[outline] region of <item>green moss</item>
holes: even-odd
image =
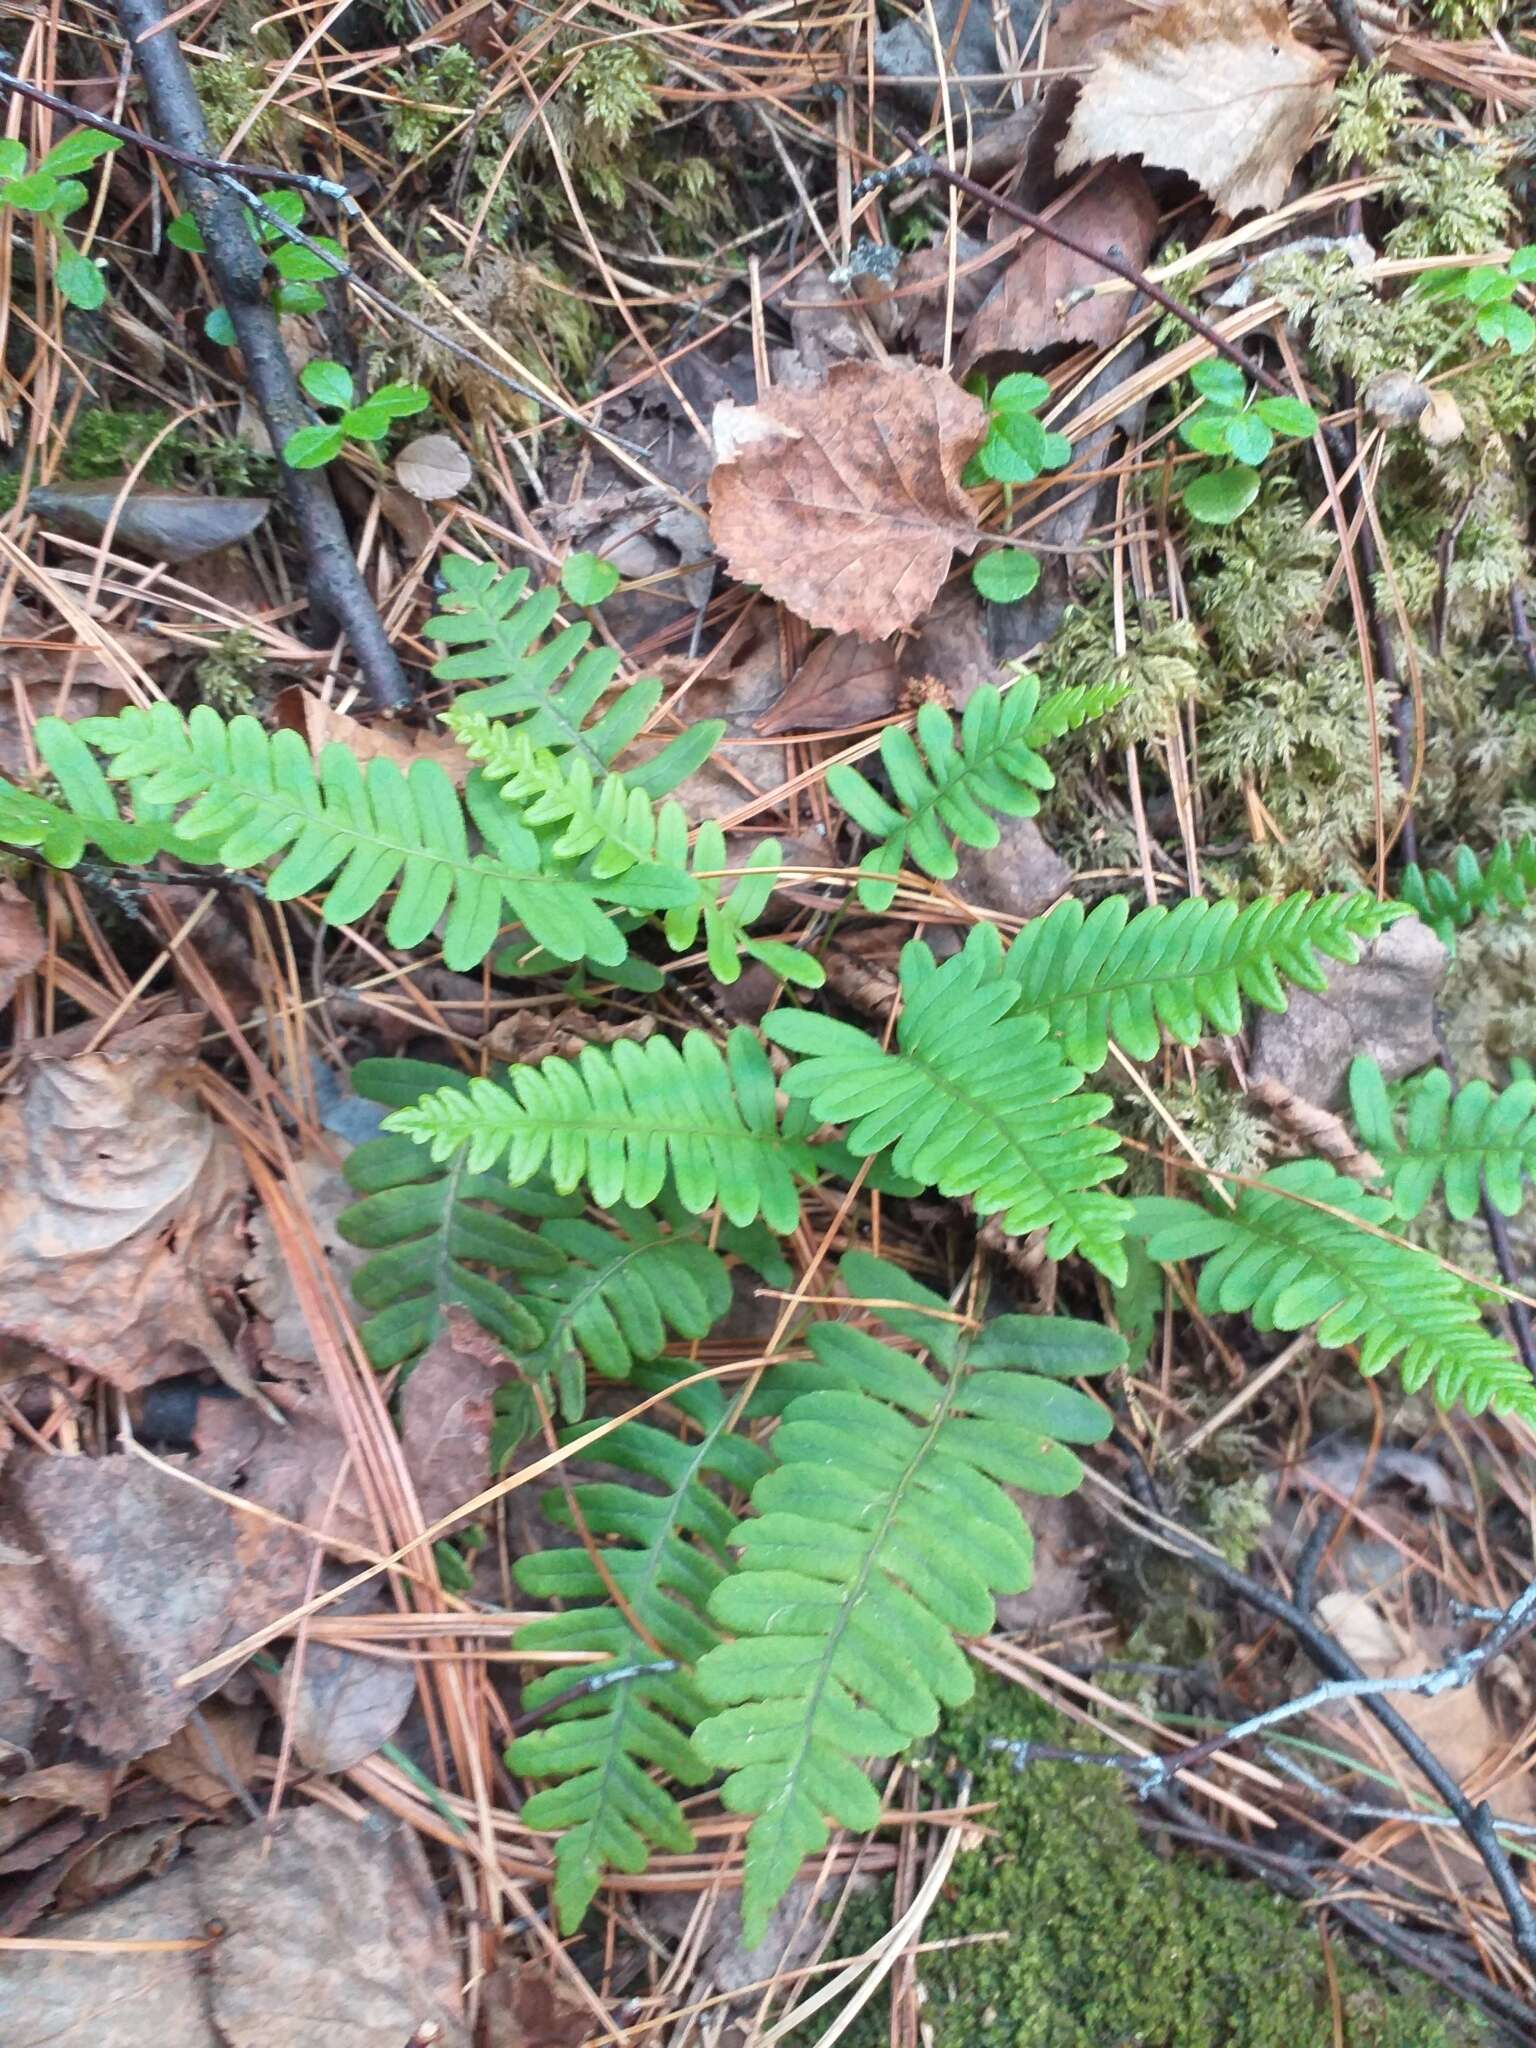
[[[921,1958],[923,2038],[934,2048],[1311,2048],[1332,2039],[1328,1983],[1315,1920],[1289,1901],[1185,1857],[1161,1858],[1147,1845],[1121,1780],[1081,1766],[1034,1765],[1020,1773],[992,1745],[999,1740],[1073,1740],[1042,1706],[1017,1690],[987,1679],[973,1704],[941,1729],[941,1763],[957,1762],[974,1774],[973,1798],[997,1801],[984,1845],[959,1857],[923,1932],[926,1942],[1005,1932],[1007,1939],[942,1950]],[[1410,1978],[1379,1975],[1354,1959],[1335,1934],[1334,1951],[1349,2048],[1462,2048],[1487,2039],[1477,2016]],[[838,1946],[851,1955],[889,1923],[884,1900],[857,1901]],[[878,1999],[847,2039],[871,2048],[886,2038]],[[955,1785],[934,1764],[935,1794],[952,1799]]]
[[[194,678],[199,699],[227,717],[255,709],[258,689],[268,670],[259,639],[246,629],[236,629],[220,636],[195,667]]]
[[[73,481],[119,476],[131,466],[167,424],[168,414],[158,410],[118,410],[90,407],[79,413],[60,462],[63,476]],[[162,438],[141,475],[145,483],[160,485],[173,481],[186,447],[181,435],[174,433]]]

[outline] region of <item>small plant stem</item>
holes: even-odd
[[[250,231],[244,203],[223,171],[213,177],[185,167],[181,175],[208,252],[208,260],[244,356],[249,386],[276,451],[311,419],[283,346],[275,313],[264,292],[265,258]],[[278,456],[285,491],[304,538],[310,600],[322,632],[339,625],[359,666],[368,700],[379,711],[398,711],[410,703],[413,694],[357,563],[341,514],[324,470],[298,471]],[[184,157],[209,162],[206,123],[192,76],[173,30],[168,27],[160,0],[117,0],[117,19],[143,79],[156,127]]]
[[[1283,381],[1253,360],[1188,305],[1176,299],[1126,260],[1105,249],[1097,248],[1065,230],[1061,226],[931,157],[906,130],[896,129],[898,139],[915,154],[913,164],[896,167],[902,173],[936,179],[1123,279],[1188,327],[1273,395],[1291,398],[1295,394]]]
[[[219,158],[185,150],[104,115],[97,115],[0,67],[0,88],[59,114],[76,123],[114,137],[205,178],[232,176],[305,190],[336,201],[348,212],[357,213],[357,203],[345,186],[317,175]]]

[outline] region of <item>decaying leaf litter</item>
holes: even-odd
[[[46,791],[35,728],[168,698],[466,781],[425,627],[453,554],[524,568],[634,676],[662,678],[655,738],[702,718],[725,732],[675,794],[737,866],[772,832],[785,862],[766,928],[820,961],[845,1014],[894,1025],[900,938],[951,950],[984,915],[1010,934],[1063,900],[1394,885],[1402,863],[1527,830],[1533,757],[1524,287],[1476,286],[1454,351],[1412,293],[1426,272],[1492,276],[1529,240],[1536,48],[1521,10],[1124,6],[803,10],[794,22],[710,7],[247,17],[226,3],[180,33],[217,153],[330,179],[360,212],[317,206],[310,231],[341,234],[358,290],[327,282],[272,329],[294,367],[342,355],[362,388],[419,378],[433,405],[380,448],[355,440],[326,485],[360,579],[319,558],[252,396],[262,380],[220,337],[217,264],[164,226],[186,208],[173,160],[129,146],[95,167],[90,215],[6,210],[3,772]],[[808,1861],[756,1950],[740,1934],[741,1829],[707,1777],[686,1799],[690,1843],[607,1875],[579,1935],[550,1914],[551,1849],[503,1755],[583,1673],[570,1652],[510,1646],[532,1615],[512,1562],[566,1544],[605,1556],[570,1489],[605,1484],[604,1444],[567,1456],[544,1394],[640,1335],[582,1292],[580,1200],[522,1245],[488,1185],[388,1255],[410,1273],[370,1301],[349,1292],[370,1233],[342,1212],[390,1181],[365,1061],[425,1059],[452,1073],[759,1020],[784,997],[771,951],[726,980],[716,947],[649,989],[448,967],[363,915],[339,930],[211,868],[162,858],[146,877],[8,858],[0,892],[0,993],[7,1006],[0,1186],[0,2001],[10,2039],[307,2041],[315,2019],[357,2043],[769,2038],[797,2006],[899,2042],[973,2035],[981,2012],[925,1976],[920,1944],[987,1944],[963,1911],[969,1875],[1015,1854],[938,1741],[884,1769],[881,1832]],[[971,1271],[1005,1307],[1112,1316],[1135,1352],[1087,1493],[1036,1524],[1037,1570],[972,1661],[1057,1712],[1056,1746],[1173,1752],[1313,1684],[1301,1638],[1157,1542],[1168,1519],[1305,1610],[1372,1676],[1435,1670],[1529,1578],[1530,1429],[1388,1400],[1304,1337],[1266,1341],[1136,1263],[1114,1292],[1048,1250],[967,1215],[967,1209],[815,1188],[777,1275],[741,1245],[720,1298],[679,1252],[655,1347],[737,1389],[860,1241],[944,1287]],[[1192,1765],[1149,1823],[1300,1901],[1317,2038],[1462,2041],[1476,2005],[1520,2038],[1533,1987],[1498,1896],[1425,1778],[1355,1708]],[[1348,1118],[1351,1057],[1396,1080],[1444,1053],[1463,1080],[1505,1080],[1531,1055],[1528,919],[1499,924],[1425,910],[1242,1039],[1200,1034],[1112,1077],[1153,1199],[1189,1156],[1238,1179],[1298,1153],[1369,1173]],[[881,916],[856,894],[847,771],[900,776],[884,732],[930,734],[1027,655],[1049,683],[1118,693],[1107,719],[1055,758],[1057,789],[954,859],[909,859]],[[126,51],[134,8],[11,27],[6,73],[79,111],[7,89],[7,129],[29,162],[94,113],[168,140]],[[1403,1708],[1439,1760],[1506,1825],[1528,1823],[1529,1648],[1518,1643],[1468,1687]],[[1487,1232],[1448,1211],[1423,1226],[1437,1255],[1495,1279]],[[1256,474],[1234,523],[1201,525],[1182,508],[1192,478]],[[377,1322],[417,1330],[426,1259],[447,1306],[381,1369]],[[1529,1287],[1531,1238],[1518,1212],[1505,1224],[1505,1282]],[[875,177],[924,147],[965,180]],[[67,267],[77,241],[111,286],[104,307]],[[603,1386],[588,1414],[617,1424],[627,1390]],[[1122,2038],[1119,2009],[1062,2040]],[[502,1465],[514,1406],[532,1431]]]

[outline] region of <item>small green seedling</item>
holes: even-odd
[[[1515,357],[1528,353],[1536,343],[1536,318],[1515,300],[1521,288],[1536,285],[1536,243],[1517,248],[1505,266],[1481,265],[1469,268],[1440,268],[1423,273],[1414,287],[1418,295],[1433,302],[1463,303],[1471,310],[1476,334],[1488,347],[1503,342]]]
[[[82,128],[63,137],[29,170],[26,147],[16,138],[0,138],[0,205],[40,217],[54,238],[53,280],[61,296],[70,304],[87,312],[103,305],[107,295],[105,280],[97,263],[75,246],[64,233],[63,221],[87,202],[90,193],[78,175],[121,146],[119,139]]]
[[[561,569],[560,580],[564,594],[575,604],[585,607],[599,605],[616,590],[620,581],[620,574],[612,563],[589,551],[579,551],[568,555]]]
[[[962,473],[961,483],[972,489],[993,481],[1004,486],[1005,500],[1012,487],[1033,482],[1043,473],[1060,469],[1071,459],[1071,446],[1066,437],[1043,426],[1036,414],[1051,394],[1047,380],[1029,372],[1006,375],[988,392],[982,383],[972,387],[988,406],[988,435]],[[1034,590],[1041,569],[1037,557],[1022,549],[1002,548],[984,554],[972,567],[972,583],[982,596],[996,603],[1015,603]]]
[[[303,390],[319,406],[340,411],[342,417],[334,423],[318,423],[296,430],[283,445],[283,458],[293,469],[318,469],[336,458],[348,441],[377,442],[385,438],[395,420],[421,412],[430,404],[430,394],[419,385],[398,382],[383,385],[360,404],[356,404],[354,378],[339,362],[318,358],[305,365],[299,380]]]
[[[333,237],[309,235],[313,249],[287,240],[279,221],[297,229],[304,215],[304,199],[298,191],[279,191],[263,201],[276,220],[247,216],[255,240],[265,251],[280,280],[271,298],[279,314],[302,316],[322,310],[325,300],[318,283],[337,275],[337,266],[345,266],[345,253]],[[170,222],[165,237],[176,247],[192,253],[206,253],[206,243],[194,217],[183,213]],[[235,329],[226,310],[219,306],[208,313],[203,326],[209,340],[226,347],[236,345]]]
[[[1261,484],[1258,467],[1271,453],[1276,437],[1307,438],[1317,431],[1319,421],[1312,406],[1289,396],[1257,397],[1250,393],[1243,372],[1230,361],[1216,359],[1196,365],[1190,378],[1203,403],[1179,428],[1181,438],[1200,453],[1224,459],[1222,467],[1197,473],[1181,492],[1181,501],[1193,517],[1206,524],[1226,524],[1236,519],[1256,498]]]

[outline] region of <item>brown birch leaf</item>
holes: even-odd
[[[797,731],[843,728],[887,717],[897,709],[901,688],[894,642],[871,643],[851,634],[835,634],[821,641],[806,658],[777,702],[755,721],[754,731],[765,736]]]
[[[925,613],[942,585],[956,549],[970,553],[979,539],[971,502],[958,479],[987,430],[983,406],[941,371],[909,364],[857,364],[836,367],[823,385],[807,390],[777,389],[753,407],[725,401],[714,412],[717,463],[711,477],[711,532],[731,574],[779,599],[810,624],[876,641],[909,626]]]

